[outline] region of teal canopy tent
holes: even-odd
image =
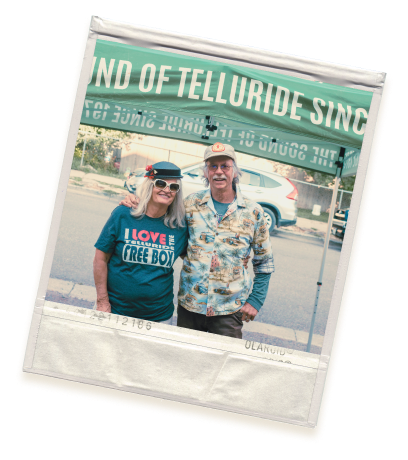
[[[316,312],[340,178],[356,174],[363,137],[373,92],[284,75],[253,66],[244,66],[172,52],[162,51],[97,39],[81,120],[81,124],[169,138],[210,145],[218,141],[231,144],[237,151],[291,165],[317,171],[335,176],[335,183],[316,296],[307,349],[310,350]]]

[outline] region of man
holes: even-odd
[[[178,313],[177,326],[237,338],[242,338],[243,321],[249,322],[254,319],[262,306],[267,295],[270,277],[274,270],[273,257],[268,228],[260,205],[242,196],[238,185],[240,172],[236,164],[236,155],[233,147],[218,142],[204,150],[204,178],[209,189],[189,195],[184,201],[189,232],[188,248],[181,273],[178,297]],[[246,269],[246,260],[252,248],[254,252],[253,262],[255,277],[251,293],[251,279]],[[127,199],[120,203],[129,206],[137,203],[130,194]]]

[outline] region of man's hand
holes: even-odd
[[[249,253],[248,256],[244,259],[243,260],[243,265],[246,271],[248,268],[248,263],[251,257]]]
[[[240,310],[242,313],[242,321],[244,321],[248,322],[254,320],[255,316],[257,315],[258,311],[247,302],[246,302],[242,308]]]
[[[137,208],[139,203],[139,198],[132,194],[128,194],[119,204],[130,208]]]
[[[111,306],[108,298],[106,295],[106,297],[99,299],[97,299],[97,306],[96,310],[104,312],[111,313]]]

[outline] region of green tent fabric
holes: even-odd
[[[349,167],[344,172],[348,175],[355,174],[366,122],[372,97],[372,92],[292,77],[254,68],[245,67],[168,52],[160,51],[103,40],[97,40],[81,123],[89,125],[210,144],[218,141],[231,143],[238,151],[284,163],[334,175],[341,146],[346,148]],[[213,131],[206,129],[206,125],[218,127]]]
[[[192,117],[187,113],[158,110],[145,110],[141,111],[128,105],[116,104],[113,109],[108,102],[96,102],[86,99],[81,120],[82,124],[126,131],[160,137],[164,137],[210,145],[218,141],[231,144],[237,151],[291,165],[335,175],[336,171],[336,163],[341,147],[313,139],[272,129],[262,128],[229,120],[200,117]],[[206,126],[217,126],[215,131],[207,131]],[[350,155],[357,150],[348,148],[345,152]]]

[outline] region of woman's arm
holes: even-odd
[[[94,277],[97,295],[97,310],[105,312],[111,312],[111,307],[108,294],[107,287],[108,264],[111,254],[109,253],[105,253],[97,249],[96,248],[95,255],[93,265]]]

